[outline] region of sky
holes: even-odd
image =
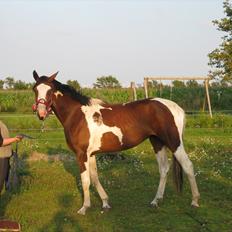
[[[111,75],[117,78],[123,86],[129,86],[131,81],[142,83],[145,76],[206,76],[210,68],[208,64],[208,53],[220,45],[222,33],[217,30],[211,21],[224,17],[223,8],[223,0],[91,0],[80,1],[62,0],[0,0],[0,80],[10,76],[17,80],[22,80],[28,82],[33,82],[32,71],[36,70],[38,74],[48,76],[58,71],[57,80],[64,83],[69,79],[78,81],[82,87],[92,86],[98,77]]]

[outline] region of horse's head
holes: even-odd
[[[33,76],[36,82],[33,88],[33,90],[35,94],[35,103],[33,106],[33,110],[36,111],[38,116],[40,120],[44,120],[48,115],[51,110],[52,100],[54,93],[55,89],[54,84],[54,80],[56,77],[58,73],[58,72],[50,76],[51,77],[43,76],[39,77],[39,76],[36,71],[33,71]]]

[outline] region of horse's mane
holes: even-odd
[[[77,101],[81,103],[79,104],[85,105],[89,105],[90,103],[90,98],[87,96],[86,96],[79,91],[78,91],[74,88],[71,86],[64,84],[61,83],[55,80],[53,82],[55,86],[55,88],[59,91],[60,91],[65,94],[67,94],[72,98]]]

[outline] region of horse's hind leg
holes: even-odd
[[[103,203],[102,207],[105,211],[106,210],[111,208],[109,204],[108,203],[108,196],[102,186],[99,180],[97,171],[97,167],[95,155],[94,155],[89,158],[90,172],[90,174],[91,180],[93,184],[96,188]]]
[[[193,166],[193,165],[184,149],[182,142],[180,145],[174,153],[175,156],[178,161],[182,167],[184,171],[187,175],[190,183],[192,194],[192,206],[199,207],[198,201],[200,196],[197,185],[194,173]]]
[[[157,192],[155,197],[151,203],[152,206],[158,206],[158,201],[162,200],[163,198],[164,193],[167,179],[167,174],[169,170],[169,166],[168,159],[166,151],[166,147],[163,144],[157,137],[153,136],[150,137],[150,142],[151,142],[155,152],[156,152],[156,156],[157,160],[159,166],[160,180]]]

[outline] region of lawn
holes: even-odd
[[[79,172],[73,155],[68,149],[65,143],[62,131],[25,131],[36,138],[35,140],[24,140],[19,146],[19,152],[21,161],[20,174],[21,183],[16,193],[8,193],[4,192],[0,200],[0,217],[19,221],[22,226],[22,231],[29,232],[54,232],[85,231],[89,232],[146,231],[198,231],[232,231],[232,142],[231,129],[219,128],[214,129],[188,128],[185,131],[185,139],[186,149],[194,165],[197,180],[201,194],[200,209],[190,208],[191,198],[189,184],[186,177],[183,193],[179,196],[176,192],[172,182],[172,172],[170,171],[164,199],[159,208],[150,208],[149,204],[155,195],[159,180],[158,166],[151,145],[146,141],[134,149],[115,154],[114,158],[108,154],[104,156],[98,156],[98,167],[100,179],[110,198],[111,210],[106,213],[101,211],[101,202],[94,188],[91,188],[91,200],[92,206],[87,212],[86,216],[77,215],[77,211],[82,205],[82,193]],[[12,130],[13,135],[19,132]],[[169,156],[171,162],[171,154]]]

